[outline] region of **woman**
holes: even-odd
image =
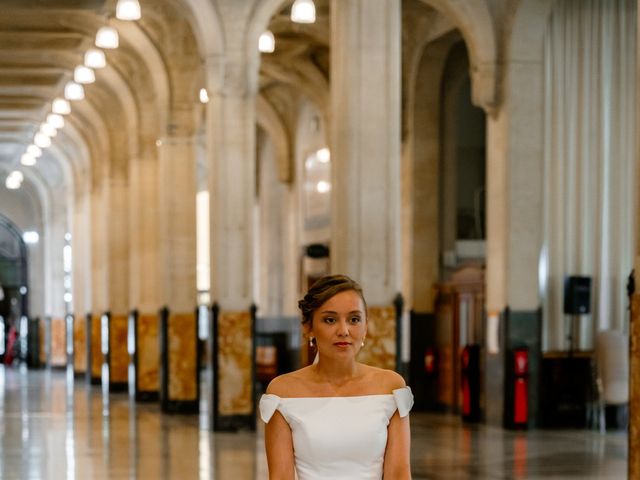
[[[365,365],[356,361],[356,355],[366,344],[367,321],[366,306],[361,287],[348,277],[341,275],[325,276],[315,283],[299,303],[303,318],[302,322],[305,335],[317,350],[318,360],[312,365],[276,378],[270,383],[260,402],[261,417],[266,424],[265,439],[270,480],[294,480],[296,471],[299,480],[350,480],[381,479],[402,480],[411,478],[409,458],[410,438],[408,414],[413,402],[413,396],[401,376],[394,372]]]

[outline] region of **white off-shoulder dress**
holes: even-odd
[[[260,414],[263,421],[268,423],[277,409],[291,427],[296,471],[299,480],[381,480],[383,472],[383,462],[387,438],[387,426],[396,409],[401,417],[406,417],[413,405],[413,396],[409,387],[404,387],[387,394],[340,397],[318,397],[284,398],[271,394],[263,395],[259,404]]]

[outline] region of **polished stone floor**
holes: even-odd
[[[107,394],[98,387],[90,387],[63,371],[0,367],[0,479],[210,479],[235,480],[267,479],[261,425],[257,433],[211,433],[208,429],[207,400],[203,400],[200,416],[166,415],[154,404],[134,404],[127,394]],[[498,479],[609,479],[626,478],[627,436],[623,433],[600,434],[594,431],[546,431],[512,432],[484,425],[464,426],[456,416],[415,413],[411,415],[412,435],[412,470],[414,479],[468,479],[475,478]]]

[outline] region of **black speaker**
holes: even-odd
[[[565,278],[564,293],[564,313],[574,315],[590,313],[591,277],[581,276],[569,276]]]

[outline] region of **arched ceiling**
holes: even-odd
[[[88,175],[91,163],[109,161],[116,169],[126,167],[126,162],[139,157],[141,151],[149,151],[170,123],[171,108],[188,109],[197,94],[196,84],[202,76],[196,38],[187,19],[192,15],[182,0],[141,0],[143,18],[137,22],[122,22],[114,18],[116,0],[2,0],[0,11],[0,165],[6,170],[19,166],[19,159],[50,111],[52,99],[63,96],[64,86],[72,77],[75,66],[82,64],[84,52],[93,46],[97,30],[108,23],[120,33],[120,48],[106,51],[107,67],[96,72],[96,84],[85,85],[85,100],[72,103],[72,113],[65,119],[73,133],[68,134],[63,130],[54,141],[72,143],[57,150],[77,153],[70,155],[56,154],[56,150],[47,151],[35,167],[29,167],[44,180],[56,178],[55,186],[59,186],[60,171],[67,172],[67,184],[82,180],[79,176]],[[180,35],[181,42],[171,41],[167,32]],[[62,166],[55,163],[67,162],[72,164]]]

